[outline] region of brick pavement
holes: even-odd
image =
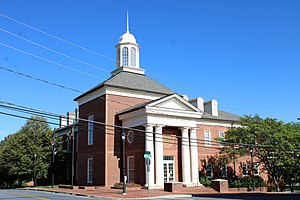
[[[90,188],[84,189],[75,189],[53,188],[29,188],[32,190],[46,191],[50,192],[63,193],[75,195],[95,197],[99,197],[110,198],[114,199],[118,198],[122,199],[133,198],[139,199],[144,198],[148,198],[148,193],[147,189],[133,188],[127,188],[127,195],[122,195],[122,189],[112,189],[108,187],[97,187],[94,189]],[[151,189],[150,192],[150,197],[159,197],[176,196],[189,197],[193,194],[200,194],[217,193],[217,192],[210,188],[200,187],[192,187],[186,188],[184,186],[180,192],[167,192],[162,189]]]

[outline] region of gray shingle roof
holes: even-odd
[[[209,113],[205,112],[202,117],[202,118],[207,119],[223,120],[230,121],[239,121],[240,117],[240,116],[233,114],[223,111],[219,110],[218,112],[218,116],[214,116]]]
[[[104,86],[108,86],[127,89],[135,90],[154,93],[167,95],[175,93],[175,92],[159,83],[156,81],[144,75],[129,72],[121,71],[121,72],[115,75],[110,77],[110,78],[91,89],[89,90],[85,93],[79,96],[74,99],[75,101],[80,98]]]

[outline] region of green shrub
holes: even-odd
[[[136,183],[126,183],[126,187],[130,188],[135,187],[141,187],[141,185]],[[121,182],[119,183],[115,183],[113,187],[118,188],[122,188],[123,187],[123,183]]]
[[[202,176],[204,177],[200,177],[199,182],[206,187],[209,186],[211,186],[211,180],[206,177]]]
[[[239,188],[239,187],[243,188],[247,188],[252,187],[252,178],[250,177],[245,177],[241,178],[237,177],[237,178],[229,180],[228,183],[229,187],[232,188]],[[266,185],[266,184],[262,178],[257,176],[258,177],[254,177],[254,183],[255,187],[265,187]]]

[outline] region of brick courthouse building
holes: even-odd
[[[122,163],[120,134],[124,130],[126,134],[125,152],[126,172],[128,182],[138,183],[142,185],[146,185],[146,173],[144,155],[145,151],[151,151],[150,180],[150,187],[163,187],[163,182],[175,181],[182,182],[187,185],[197,185],[199,180],[199,171],[205,169],[207,176],[214,177],[212,167],[207,159],[217,154],[222,144],[214,143],[215,138],[224,137],[225,131],[233,125],[238,124],[239,117],[233,114],[219,110],[217,100],[204,101],[201,97],[189,100],[186,96],[180,95],[145,75],[145,70],[140,67],[139,52],[140,47],[137,43],[135,38],[128,30],[128,25],[127,30],[120,38],[119,42],[116,46],[116,69],[111,72],[111,77],[75,99],[78,103],[79,119],[86,119],[86,121],[78,120],[78,130],[76,160],[76,185],[98,185],[111,186],[122,180]],[[242,166],[238,165],[237,170],[243,171]],[[126,127],[122,130],[114,125]]]

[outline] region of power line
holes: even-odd
[[[5,70],[11,73],[17,74],[18,75],[23,76],[27,78],[42,82],[46,84],[52,85],[53,86],[60,87],[60,88],[68,90],[82,94],[86,94],[83,92],[73,88],[67,87],[63,85],[51,82],[40,78],[34,77],[30,75],[15,71],[10,69],[3,66],[0,66],[0,69]],[[112,102],[128,106],[134,106],[133,104],[129,104],[124,102],[112,100],[110,99],[104,98],[100,96],[99,98],[103,100]],[[87,96],[92,96],[92,94],[87,94]]]
[[[0,30],[4,32],[14,36],[25,41],[37,46],[45,49],[52,52],[67,58],[78,62],[85,65],[92,67],[99,70],[103,71],[107,73],[110,73],[110,71],[104,69],[88,63],[84,61],[77,59],[73,57],[60,52],[45,46],[37,43],[25,38],[8,31],[2,28],[0,28]]]
[[[1,43],[0,41],[0,45],[1,45],[14,50],[19,52],[39,59],[56,65],[73,71],[86,75],[99,79],[104,79],[104,78],[90,74],[86,72],[80,71],[82,70],[75,69],[73,68],[50,60],[36,55],[28,52],[11,46],[4,43]]]
[[[83,119],[85,118],[77,118],[76,120],[87,122],[92,122],[95,124],[103,125],[105,126],[117,128],[129,130],[131,130],[144,133],[150,133],[154,134],[163,135],[163,134],[153,132],[149,132],[142,130],[130,127],[121,126],[117,125],[108,124],[106,123],[93,120]],[[255,144],[239,143],[235,143],[223,141],[214,141],[210,140],[210,142],[220,144],[240,145],[244,146],[248,145],[257,146],[263,146],[261,145]],[[24,108],[26,108],[30,110],[39,111],[38,109],[25,107],[26,106],[21,106]],[[203,140],[196,138],[198,139],[192,139],[198,143],[200,141],[204,142],[207,140]],[[188,137],[176,136],[177,138],[186,139],[188,140],[189,138]],[[56,116],[64,116],[66,119],[67,117],[63,115],[60,115],[53,113]],[[17,104],[10,103],[8,104],[18,106]],[[6,104],[6,102],[0,101],[0,103]],[[39,112],[43,112],[45,111],[41,111]],[[47,113],[49,113],[48,111]]]
[[[50,121],[45,121],[23,116],[0,111],[0,114],[6,115],[8,116],[20,118],[30,120],[43,122],[54,125],[59,125],[58,123],[48,122]],[[164,140],[173,140],[168,138],[162,138],[165,139],[158,142],[160,142],[168,144],[172,144],[176,145],[179,143],[175,142],[169,142]],[[202,144],[198,142],[194,142],[193,144],[183,144],[181,145],[189,146],[202,147],[197,144]],[[143,136],[146,138],[142,141],[154,141],[153,139],[149,138],[144,134],[141,136]],[[108,130],[114,131],[120,135],[121,131],[121,128],[119,131],[114,129],[110,129],[106,127],[105,129]],[[220,149],[220,147],[204,146],[202,146],[204,148]],[[109,133],[105,132],[104,134],[107,135],[116,135],[113,133]],[[145,131],[141,130],[138,130],[137,133],[142,133]],[[84,123],[82,122],[78,122],[82,124]],[[142,138],[141,138],[139,139],[144,139]],[[152,133],[154,134],[153,131]],[[198,145],[193,145],[196,144]],[[85,122],[84,124],[86,124]]]
[[[15,107],[11,106],[1,105],[0,103],[0,107],[7,109],[16,111],[21,112],[28,114],[40,115],[44,117],[57,120],[57,117],[50,116],[44,113],[38,112],[29,111],[25,109]]]
[[[68,88],[64,86],[53,83],[51,83],[42,79],[36,78],[28,75],[22,74],[24,73],[16,72],[14,71],[0,66],[0,69],[3,69],[13,73],[16,73],[23,76],[34,79],[39,81],[43,81],[42,82],[56,86],[58,86],[64,89],[69,89],[73,91],[77,91],[77,90],[70,88]],[[10,103],[9,104],[9,105],[18,106],[20,106],[15,104]],[[0,103],[8,103],[6,102],[0,101]],[[57,116],[57,114],[54,114],[54,116]],[[104,98],[102,99],[109,100],[105,98]],[[120,103],[122,102],[118,102],[116,103]],[[138,130],[140,129],[136,129],[136,131]],[[27,107],[23,107],[26,108],[27,110]],[[128,105],[131,106],[133,105]],[[44,112],[46,111],[41,111]],[[78,92],[80,92],[79,90]],[[132,129],[131,127],[130,129]],[[198,129],[197,127],[196,129]]]
[[[12,18],[5,15],[1,13],[0,12],[0,16],[4,17],[5,18],[15,22],[29,28],[41,33],[50,37],[58,40],[68,44],[70,45],[78,48],[89,52],[105,58],[109,59],[113,61],[115,61],[115,60],[109,57],[97,52],[84,47],[79,45],[66,40],[41,30],[29,25]]]
[[[5,112],[1,112],[0,110],[0,114],[7,115],[8,116],[21,118],[29,120],[32,120],[30,119],[37,121],[44,122],[46,121],[34,119],[27,117],[22,116],[14,114],[12,114]],[[46,123],[54,125],[60,125],[58,123],[48,122],[46,122]]]
[[[0,69],[5,70],[12,73],[16,74],[32,79],[48,84],[58,87],[69,90],[75,92],[82,94],[83,94],[83,92],[75,89],[71,88],[55,83],[42,79],[35,77],[34,77],[30,75],[19,72],[6,68],[2,66],[0,66]]]
[[[7,19],[15,22],[26,27],[34,30],[50,37],[58,40],[62,42],[66,43],[70,45],[86,51],[100,56],[113,61],[117,61],[116,60],[110,57],[106,56],[105,55],[81,46],[77,44],[73,43],[69,41],[53,35],[51,34],[29,25],[25,23],[10,17],[1,13],[0,12],[0,16],[1,16]],[[172,79],[161,76],[154,73],[148,73],[152,75],[171,82],[185,86],[190,88],[195,89],[198,91],[203,92],[191,85],[179,82]],[[265,106],[257,105],[245,102],[243,102],[239,101],[239,103],[247,104],[250,105],[267,109],[272,110],[272,108]],[[7,32],[8,34],[8,31],[4,31]],[[3,29],[2,29],[3,31],[5,30]],[[23,37],[18,37],[21,38]],[[77,60],[79,59],[74,59]],[[45,48],[47,48],[46,46]],[[88,65],[90,65],[89,63]],[[105,71],[107,71],[106,69]]]

